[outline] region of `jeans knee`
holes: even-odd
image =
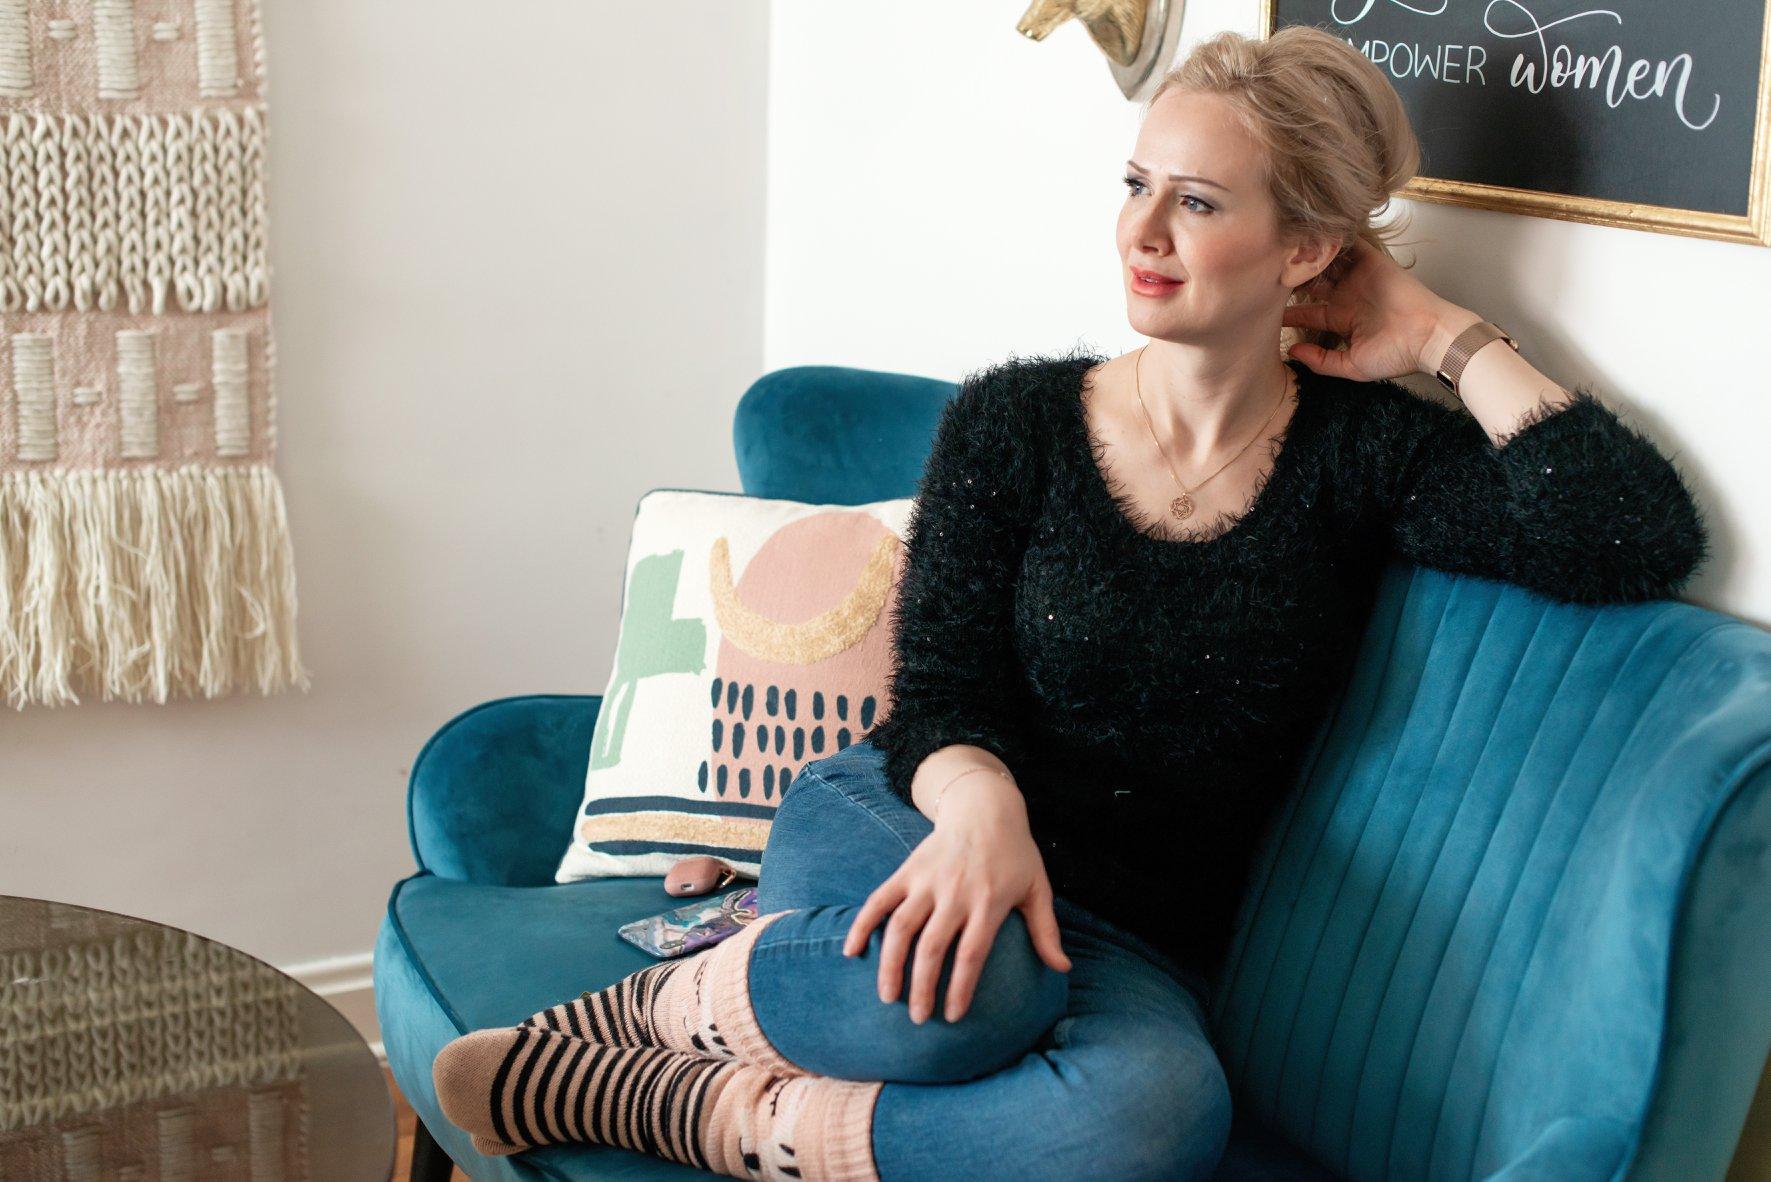
[[[809,798],[820,795],[816,778],[807,776],[803,766],[796,775],[778,801],[771,817],[768,842],[773,842],[777,832],[793,825],[804,823],[801,814],[807,814],[816,809],[820,803]]]
[[[1150,1047],[1148,1053],[1126,1058],[1126,1070],[1115,1075],[1108,1087],[1113,1094],[1097,1097],[1102,1111],[1110,1115],[1116,1133],[1103,1142],[1104,1166],[1113,1178],[1195,1181],[1212,1177],[1227,1147],[1232,1119],[1232,1098],[1227,1080],[1216,1055],[1193,1044],[1179,1042]]]
[[[843,768],[856,757],[849,754],[854,745],[839,752],[808,761],[800,766],[779,799],[770,822],[769,836],[765,844],[765,859],[768,845],[774,844],[777,831],[786,836],[803,832],[807,829],[836,822],[836,813],[844,809],[858,809],[862,806],[833,777],[850,776]]]
[[[828,781],[834,781],[846,776],[865,774],[865,768],[881,766],[884,754],[865,744],[865,740],[858,739],[853,742],[822,755],[807,760],[800,768],[800,774],[810,774]]]
[[[956,1023],[945,1020],[945,1004],[958,938],[950,946],[929,1017],[921,1025],[909,1024],[907,1059],[898,1078],[927,1083],[960,1082],[998,1071],[1020,1060],[1063,1017],[1068,1003],[1068,975],[1046,965],[1033,947],[1025,919],[1019,911],[1009,911],[1001,923],[974,986],[965,1012]],[[909,954],[899,1004],[908,1003],[915,944]],[[875,931],[872,955],[876,955],[879,930]]]

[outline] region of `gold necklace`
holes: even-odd
[[[1168,454],[1156,434],[1151,416],[1141,394],[1141,357],[1148,345],[1140,347],[1134,366],[1134,378],[1137,397],[1154,440],[1181,492],[1170,504],[1170,512],[1176,519],[1184,520],[1193,514],[1195,507],[1191,490],[1181,481]],[[1287,365],[1285,385],[1280,397],[1257,433],[1228,460],[1209,476],[1198,482],[1193,488],[1197,489],[1220,473],[1236,460],[1265,433],[1266,428],[1289,392],[1293,373]]]

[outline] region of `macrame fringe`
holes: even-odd
[[[77,689],[96,693],[104,700],[167,702],[173,696],[213,698],[247,688],[266,695],[291,686],[308,690],[311,676],[301,663],[296,632],[296,584],[281,484],[268,465],[9,471],[0,475],[0,685],[12,706],[79,704]]]

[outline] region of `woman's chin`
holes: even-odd
[[[1143,335],[1155,337],[1180,329],[1185,319],[1170,312],[1166,313],[1152,309],[1145,304],[1134,302],[1127,308],[1128,322],[1132,328]]]

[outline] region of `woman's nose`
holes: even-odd
[[[1149,253],[1158,255],[1167,253],[1170,243],[1166,223],[1157,211],[1148,208],[1138,214],[1134,228],[1136,241],[1142,249]]]

